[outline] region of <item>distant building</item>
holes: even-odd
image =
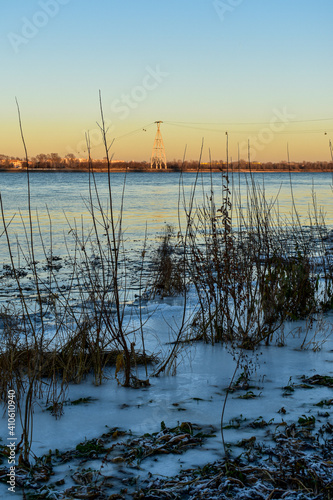
[[[23,162],[24,161],[18,160],[13,160],[9,162],[12,164],[14,168],[22,168]]]

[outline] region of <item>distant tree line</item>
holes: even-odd
[[[253,162],[250,164],[244,160],[228,163],[225,161],[222,160],[209,163],[202,162],[199,167],[204,170],[224,171],[228,170],[233,171],[303,171],[333,171],[333,162],[328,162],[322,161],[312,162],[306,161],[289,163],[285,161],[277,162]],[[81,171],[88,171],[91,165],[95,171],[107,169],[107,163],[105,158],[103,159],[92,160],[90,166],[87,159],[78,158],[73,154],[68,154],[62,158],[59,154],[55,153],[46,154],[42,153],[32,157],[29,161],[29,168],[38,170],[57,169],[67,169]],[[111,170],[151,171],[150,162],[144,161],[112,161],[110,166]],[[4,170],[17,169],[22,169],[26,168],[26,163],[22,158],[16,157],[10,157],[0,153],[0,168]],[[167,163],[167,167],[169,171],[190,171],[197,170],[199,165],[198,161],[184,161],[175,159]]]

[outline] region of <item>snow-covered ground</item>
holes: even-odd
[[[158,377],[149,376],[150,386],[138,389],[124,388],[116,382],[113,369],[108,371],[103,384],[97,388],[89,377],[79,385],[70,384],[66,394],[63,417],[56,419],[46,409],[49,405],[45,399],[36,400],[34,410],[32,452],[39,457],[57,449],[61,453],[74,449],[79,443],[99,437],[108,430],[116,427],[132,433],[131,437],[160,431],[162,421],[169,429],[183,422],[190,422],[205,428],[212,425],[215,430],[214,436],[204,440],[202,447],[196,447],[180,455],[162,455],[144,459],[134,475],[172,476],[189,467],[200,466],[224,457],[220,428],[222,408],[228,387],[236,366],[237,354],[218,344],[214,346],[198,343],[183,346],[177,357],[173,374],[165,374]],[[245,370],[250,374],[247,385],[238,384],[238,388],[229,394],[224,417],[224,425],[231,428],[224,429],[224,437],[227,443],[235,443],[255,435],[258,440],[269,442],[278,424],[297,422],[302,416],[315,417],[316,427],[331,419],[331,406],[321,407],[316,405],[322,401],[333,399],[333,388],[317,384],[308,389],[301,376],[308,378],[318,375],[333,377],[333,347],[331,331],[333,326],[333,314],[329,313],[313,322],[312,328],[304,321],[286,323],[278,335],[278,341],[269,346],[263,346],[255,352],[245,352],[238,372],[235,377],[235,382]],[[169,299],[148,304],[145,314],[155,311],[145,326],[147,349],[155,352],[169,349],[182,314],[182,303],[180,299]],[[64,479],[64,483],[56,489],[60,492],[74,484],[72,475],[78,464],[76,459],[55,466],[52,481]],[[107,472],[114,477],[120,477],[124,472],[124,464],[108,463]],[[0,420],[0,434],[5,445],[8,435],[6,412]],[[8,498],[7,485],[0,483],[0,498]],[[263,420],[270,425],[255,428],[249,424]],[[139,368],[138,378],[146,379],[144,368]],[[17,417],[16,437],[21,437],[20,423]],[[92,398],[85,403],[71,404],[81,398]],[[18,488],[10,498],[22,498]],[[283,348],[276,345],[283,340]],[[83,466],[89,468],[89,462]]]

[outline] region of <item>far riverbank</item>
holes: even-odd
[[[121,173],[125,172],[130,173],[170,173],[179,172],[192,174],[197,172],[199,168],[175,168],[159,169],[124,167],[123,168],[111,166],[110,170],[106,167],[102,168],[87,168],[83,167],[75,168],[67,167],[45,168],[41,168],[29,167],[29,172],[43,173],[48,172],[59,172],[82,173],[90,173],[88,172],[101,173]],[[277,168],[271,169],[253,167],[243,168],[226,167],[222,168],[208,168],[200,166],[199,170],[203,173],[217,173],[222,172],[227,173],[281,173],[285,172],[300,173],[333,173],[333,165],[329,168]],[[0,172],[14,173],[25,172],[27,167],[17,168],[0,168]]]
[[[38,155],[30,159],[28,165],[30,171],[36,171],[47,172],[52,171],[75,172],[113,172],[117,173],[126,172],[179,172],[190,173],[197,172],[199,168],[201,172],[234,172],[243,173],[252,172],[260,173],[265,172],[269,173],[280,172],[300,172],[319,173],[333,172],[333,161],[321,161],[311,162],[307,161],[299,162],[289,162],[285,161],[277,162],[267,162],[263,163],[255,161],[249,162],[244,160],[240,160],[235,162],[218,161],[206,162],[188,161],[174,160],[167,163],[167,168],[158,169],[152,168],[150,161],[129,161],[113,160],[108,163],[106,159],[89,160],[84,158],[77,158],[73,155],[68,155],[62,159],[57,153]],[[24,159],[0,156],[0,171],[13,172],[25,171],[27,167],[27,163]]]

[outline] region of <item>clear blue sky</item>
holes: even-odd
[[[213,159],[225,158],[225,130],[229,131],[230,153],[235,157],[240,143],[241,156],[245,155],[246,140],[251,139],[254,160],[262,161],[286,159],[286,143],[290,142],[291,160],[329,160],[328,138],[333,136],[333,96],[332,35],[333,3],[329,0],[170,0],[165,1],[131,0],[15,0],[1,4],[1,39],[0,52],[2,67],[0,102],[0,153],[23,156],[18,130],[15,95],[19,101],[30,156],[43,152],[73,153],[84,157],[84,130],[91,130],[94,157],[104,156],[95,124],[99,118],[98,91],[102,91],[105,115],[111,127],[110,138],[117,137],[113,149],[115,157],[121,159],[149,159],[155,132],[155,126],[144,127],[158,120],[163,120],[162,131],[168,159],[180,158],[187,143],[189,160],[198,157],[202,137],[205,137],[205,157],[210,147]]]

